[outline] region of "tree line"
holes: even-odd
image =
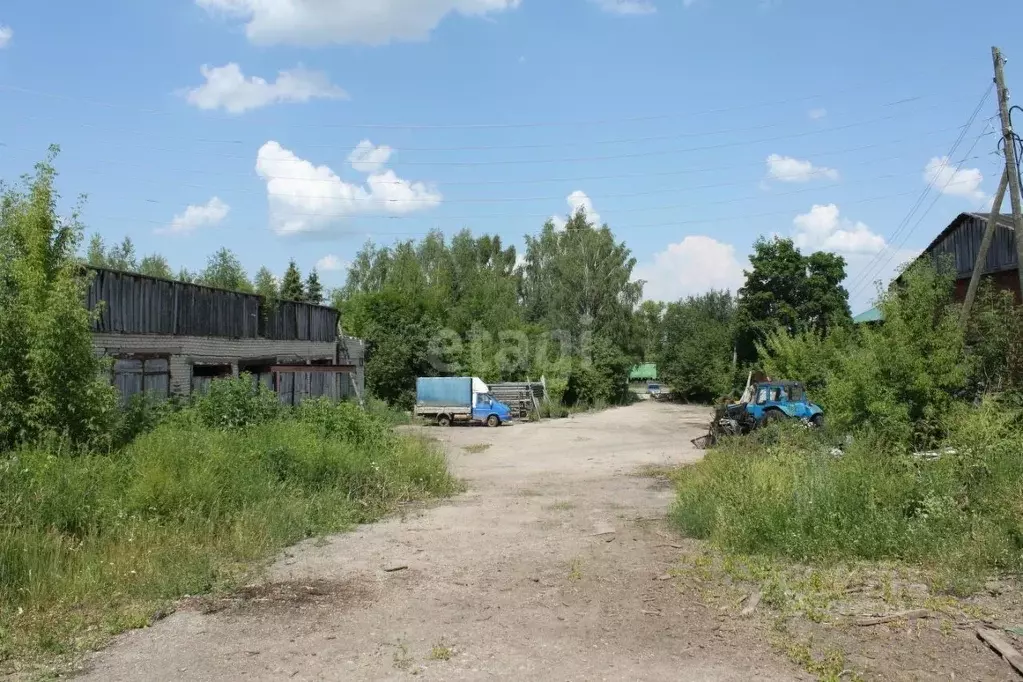
[[[719,290],[670,302],[643,300],[643,283],[632,276],[637,259],[607,224],[595,226],[581,210],[559,228],[549,220],[538,234],[527,236],[523,254],[494,235],[475,236],[467,229],[448,239],[437,230],[418,240],[404,240],[385,247],[369,242],[355,256],[342,287],[325,293],[314,268],[304,281],[293,259],[279,281],[264,265],[251,281],[235,254],[223,247],[210,257],[201,272],[180,269],[175,276],[164,257],[154,253],[139,259],[130,238],[108,247],[98,234],[91,239],[85,256],[89,264],[253,293],[272,299],[321,303],[325,300],[342,311],[343,332],[367,341],[367,382],[372,393],[396,405],[411,405],[416,376],[464,373],[493,381],[547,380],[549,391],[565,405],[615,403],[626,400],[628,370],[638,362],[657,362],[663,380],[684,400],[709,401],[734,393],[746,370],[758,361],[758,348],[778,327],[793,335],[808,331],[821,334],[852,326],[847,293],[841,286],[846,267],[842,257],[821,251],[804,256],[790,240],[775,238],[756,241],[744,285],[737,294]]]
[[[224,246],[207,258],[206,266],[196,273],[182,267],[175,275],[164,255],[150,254],[139,259],[133,241],[127,236],[118,244],[107,245],[99,234],[94,234],[89,241],[85,256],[86,263],[90,265],[185,282],[249,293],[255,293],[268,299],[303,302],[319,305],[324,302],[324,292],[317,270],[313,268],[304,281],[295,261],[291,260],[283,276],[279,280],[267,266],[262,266],[251,280],[236,254]]]

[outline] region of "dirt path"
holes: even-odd
[[[673,496],[668,486],[635,474],[643,465],[665,465],[699,458],[688,442],[707,424],[705,410],[642,402],[634,406],[570,419],[492,429],[474,428],[429,429],[446,443],[454,470],[469,482],[468,493],[436,507],[293,548],[272,567],[267,584],[246,589],[238,599],[209,608],[183,608],[151,629],[128,633],[86,664],[86,680],[334,679],[377,680],[417,678],[441,680],[804,680],[799,671],[770,649],[751,624],[727,618],[669,580],[657,580],[677,555],[663,518]]]

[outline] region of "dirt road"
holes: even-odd
[[[290,550],[270,569],[266,584],[248,588],[233,602],[185,607],[150,629],[128,633],[86,663],[85,680],[210,680],[214,679],[381,680],[417,678],[439,680],[804,680],[800,672],[768,647],[753,625],[725,617],[671,580],[658,580],[679,553],[663,519],[673,496],[666,483],[636,474],[641,467],[691,461],[701,456],[688,443],[707,423],[705,410],[643,402],[631,407],[562,420],[495,428],[429,429],[446,444],[454,471],[468,481],[468,493],[433,507]]]

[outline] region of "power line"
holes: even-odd
[[[435,152],[545,149],[624,144],[639,144],[649,142],[660,142],[681,139],[707,137],[739,132],[749,132],[782,127],[793,123],[792,119],[780,122],[743,127],[734,127],[715,130],[587,141],[563,141],[548,143],[536,143],[505,145],[475,145],[444,147],[411,147],[404,145],[391,149],[395,152]],[[243,145],[249,143],[238,139],[224,140],[226,139],[190,138],[190,141],[206,144]],[[120,128],[112,129],[120,139],[131,133],[153,139],[153,133],[146,131],[127,131]],[[895,107],[925,99],[921,97],[912,97],[879,105],[880,108]],[[302,144],[305,149],[338,149],[338,144]],[[908,114],[947,108],[947,102],[917,111],[904,112]],[[90,129],[111,130],[91,123],[74,123],[79,127]],[[30,117],[19,117],[24,121],[36,122],[40,120],[57,121],[55,118]],[[158,151],[177,151],[179,148],[146,148]],[[224,155],[233,158],[249,158],[233,155]],[[131,145],[131,149],[138,149],[136,145]]]
[[[652,227],[673,227],[700,224],[711,224],[718,222],[792,214],[792,209],[715,218],[682,220],[663,223],[639,224],[624,224],[621,229],[627,230]],[[289,216],[336,219],[359,218],[384,219],[390,221],[426,217],[409,215],[388,215],[362,216],[355,212],[346,213],[306,212],[287,211]],[[549,213],[536,213],[534,214],[505,214],[449,216],[437,216],[432,220],[461,221],[470,221],[501,218],[514,220],[541,219],[545,220],[554,217]],[[893,193],[845,202],[846,206],[878,201],[906,196],[914,194],[915,191]],[[101,216],[100,219],[145,223],[165,226],[167,222],[147,219],[139,219],[123,216]],[[642,209],[630,209],[630,214],[641,210],[666,210],[690,208],[687,203],[667,206],[649,207]],[[703,205],[720,205],[736,203],[737,199],[732,198],[726,200],[711,202]],[[615,212],[602,210],[599,213],[610,213]],[[417,233],[394,233],[396,234],[419,234]]]
[[[554,127],[575,127],[627,123],[646,123],[654,121],[716,114],[811,101],[848,92],[862,92],[865,85],[781,100],[753,102],[730,107],[724,107],[695,112],[674,112],[626,117],[565,121],[541,121],[510,123],[504,122],[449,124],[383,123],[322,123],[309,126],[319,128],[339,128],[373,130],[457,130],[516,129]],[[85,103],[106,108],[150,115],[172,115],[178,112],[161,109],[129,107],[99,100],[43,91],[11,85],[0,84],[0,91],[5,91],[65,101]],[[906,97],[891,104],[896,104],[922,99],[931,95]],[[875,87],[886,82],[873,81],[868,85]],[[903,79],[893,79],[887,82],[902,82]]]
[[[455,166],[470,167],[570,163],[585,163],[666,156],[693,152],[717,150],[770,142],[795,139],[842,131],[899,118],[903,114],[892,114],[885,116],[827,128],[823,128],[749,140],[735,141],[683,148],[661,149],[627,153],[592,156],[530,159],[494,159],[457,161],[445,160],[421,161],[402,161],[403,166]],[[131,145],[132,151],[150,151],[169,152],[178,150],[173,148],[159,147],[146,147]],[[288,155],[267,155],[260,158],[272,161],[286,161],[298,157],[292,153]],[[222,158],[251,159],[250,155],[225,154],[219,153],[208,155]],[[947,108],[944,105],[936,105],[922,111]]]
[[[952,180],[959,172],[962,168],[963,162],[961,161],[936,196],[910,230],[906,232],[902,239],[896,248],[892,249],[886,260],[882,263],[875,274],[879,274],[888,266],[895,255],[905,244],[913,233],[919,226],[938,202],[945,191],[953,184]],[[975,140],[968,153],[969,155],[976,148],[981,136],[978,136]],[[990,127],[990,122],[985,126],[985,130]]]
[[[750,163],[743,163],[665,171],[654,171],[635,173],[498,180],[452,181],[442,182],[445,187],[462,187],[496,185],[525,185],[551,183],[576,183],[607,180],[618,180],[640,178],[669,177],[750,167]],[[890,140],[851,147],[816,152],[806,155],[816,158],[835,156],[904,143],[908,141],[963,129],[963,126],[953,126],[922,132],[910,137],[902,137]],[[115,159],[103,159],[105,166],[82,169],[85,173],[102,173],[114,167],[150,169],[153,165],[149,163],[126,162]],[[161,166],[164,171],[194,175],[207,175],[217,177],[241,176],[252,177],[246,173],[215,171],[204,169],[191,169]],[[338,177],[323,178],[275,175],[268,179],[331,183],[344,182]],[[405,185],[413,183],[407,180],[392,181],[375,181],[381,185]],[[0,142],[0,146],[26,151],[36,151],[32,148]],[[206,190],[206,185],[192,185]]]
[[[748,179],[734,181],[682,187],[673,187],[635,192],[597,194],[587,194],[591,200],[601,201],[611,199],[631,198],[741,186],[751,184]],[[473,204],[512,203],[538,201],[564,201],[565,195],[558,195],[515,197],[480,197],[469,199],[446,199],[441,200],[444,205],[453,204]],[[864,184],[879,180],[900,177],[896,174],[888,173],[851,182],[835,182],[825,185],[814,185],[792,191],[758,195],[749,199],[765,197],[769,198]],[[337,194],[327,195],[297,194],[293,192],[276,192],[254,188],[237,188],[236,192],[264,195],[271,197],[286,197],[305,200],[340,200],[344,198]],[[869,165],[907,158],[907,155],[897,155],[866,160],[847,165],[847,167]],[[835,171],[829,168],[816,168],[805,175],[807,182],[817,178],[830,178]],[[439,201],[434,198],[405,198],[386,200],[391,203],[424,203],[433,204]],[[207,185],[192,183],[174,183],[179,187],[189,187],[201,189],[209,189]],[[785,183],[785,178],[776,178],[769,177],[766,179]],[[147,203],[166,203],[155,199],[147,199]],[[966,161],[980,159],[980,155],[965,159]],[[803,181],[798,179],[788,182],[798,182]]]
[[[886,252],[891,249],[891,244],[908,225],[933,188],[939,176],[935,172],[907,214],[886,241],[886,247],[875,256],[864,270],[848,288],[855,294],[861,290],[865,283],[869,283],[872,277],[879,273],[894,256],[894,251],[880,268],[875,267]],[[965,125],[961,127],[960,133],[945,158],[951,158],[962,143],[966,135],[978,117],[993,89],[993,85],[989,85],[980,99]],[[974,147],[984,135],[990,123],[990,118],[987,125],[974,143]],[[953,179],[954,173],[949,179]],[[959,165],[960,169],[963,161]]]

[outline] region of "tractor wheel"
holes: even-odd
[[[823,429],[825,424],[824,417],[821,413],[813,416],[810,420],[810,425],[814,428],[819,429]]]
[[[762,423],[766,426],[786,419],[785,415],[778,410],[772,409],[765,412]]]
[[[487,418],[486,423],[488,427],[496,427],[500,426],[501,422],[497,415],[491,415]]]
[[[443,414],[438,416],[437,421],[438,425],[443,427],[447,427],[451,425],[452,421],[450,415]]]

